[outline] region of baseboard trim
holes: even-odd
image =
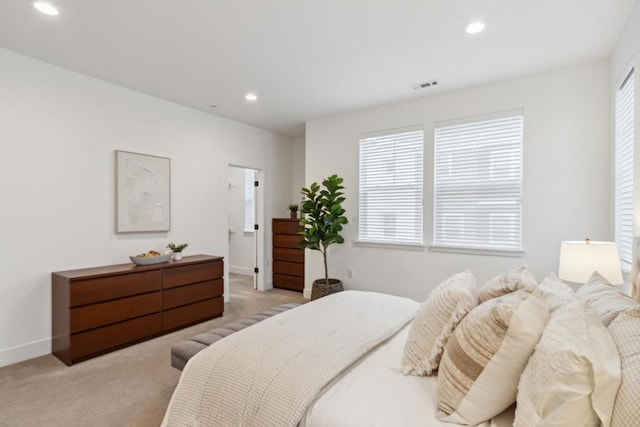
[[[253,276],[254,272],[252,268],[237,266],[229,266],[229,273],[244,275]]]
[[[6,349],[0,351],[0,367],[9,365],[51,353],[51,338],[42,339]]]
[[[309,288],[304,288],[303,293],[303,297],[310,300],[311,296],[311,289]]]

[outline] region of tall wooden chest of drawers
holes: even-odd
[[[145,266],[126,264],[58,272],[52,273],[52,353],[68,365],[193,324],[222,315],[224,310],[223,291],[223,258],[214,256],[196,255],[184,257],[181,261]]]
[[[273,240],[273,286],[276,288],[283,288],[302,292],[304,289],[304,251],[300,245],[302,238],[298,233],[300,230],[299,219],[283,219],[275,218],[272,220]]]

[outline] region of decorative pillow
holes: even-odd
[[[635,307],[624,311],[611,322],[608,329],[617,347],[621,361],[622,377],[621,384],[618,390],[613,409],[611,427],[618,427],[631,426],[640,424],[640,387],[640,304]]]
[[[541,290],[550,312],[551,313],[560,308],[574,301],[578,298],[575,292],[565,283],[552,273],[539,284],[539,289]]]
[[[635,307],[637,302],[617,288],[611,285],[609,281],[602,276],[598,272],[594,272],[588,281],[576,291],[578,296],[590,302],[594,308],[596,313],[600,318],[605,326],[608,326],[620,313],[626,309]]]
[[[470,271],[465,271],[454,275],[438,285],[431,293],[427,299],[419,308],[411,326],[407,340],[405,344],[402,362],[402,370],[404,374],[429,375],[437,369],[445,346],[451,333],[465,315],[477,305],[477,291],[475,279]]]
[[[620,383],[620,361],[613,339],[588,302],[577,298],[574,301],[560,308],[553,313],[538,344],[521,377],[518,389],[516,412],[514,426],[520,427],[544,425],[551,426],[609,426],[616,392]]]
[[[478,295],[480,304],[490,299],[498,297],[515,291],[524,288],[537,285],[535,278],[527,266],[526,265],[504,273],[489,280],[480,290]]]
[[[544,329],[549,313],[540,290],[535,287],[528,287],[488,301],[473,309],[456,328],[450,338],[443,355],[438,374],[437,406],[439,419],[446,422],[475,425],[485,421],[498,414],[515,402],[519,378]]]

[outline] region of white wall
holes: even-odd
[[[291,202],[300,205],[302,196],[300,192],[301,188],[306,187],[305,178],[305,137],[298,137],[293,139],[293,153],[292,176],[292,189]]]
[[[253,270],[255,266],[254,233],[253,231],[246,232],[244,228],[245,210],[245,169],[237,167],[229,167],[229,225],[229,252],[228,256],[229,272],[234,273],[248,275],[254,275]]]
[[[311,121],[306,124],[306,182],[319,181],[334,172],[344,177],[347,199],[345,206],[350,223],[345,230],[346,244],[332,246],[329,253],[330,275],[343,279],[346,288],[386,292],[423,300],[439,282],[456,272],[469,267],[480,284],[499,273],[523,263],[529,264],[538,279],[542,280],[549,272],[557,272],[560,241],[570,239],[611,239],[609,200],[610,179],[609,170],[610,147],[609,102],[609,61],[603,60],[582,65],[514,79],[324,119]],[[516,258],[431,252],[427,249],[418,251],[352,246],[357,236],[358,176],[358,135],[368,132],[422,124],[425,130],[424,225],[424,239],[426,246],[432,242],[433,204],[433,122],[507,110],[525,108],[523,237],[526,254],[523,258]],[[321,258],[317,252],[307,251],[306,276],[307,295],[313,280],[322,277]],[[353,279],[346,278],[347,267],[353,270]]]
[[[0,249],[4,275],[0,285],[0,366],[50,352],[51,320],[50,272],[128,262],[128,256],[149,249],[161,249],[170,241],[189,242],[186,255],[198,253],[224,255],[228,236],[225,206],[227,194],[226,163],[241,164],[264,170],[267,196],[265,218],[281,215],[291,193],[292,139],[160,100],[0,49],[0,201],[0,222],[6,243]],[[114,153],[116,149],[168,157],[171,161],[172,228],[169,233],[114,234]],[[271,233],[269,225],[263,242],[265,253],[270,253]]]

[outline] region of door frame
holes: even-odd
[[[229,162],[225,162],[225,179],[226,203],[224,203],[224,209],[223,222],[225,239],[224,248],[224,255],[225,259],[224,266],[224,301],[229,302],[229,240],[228,236],[229,224],[229,196],[228,185],[230,178],[230,167],[246,169],[251,169],[256,171],[256,179],[260,185],[256,188],[254,201],[255,211],[255,221],[259,226],[258,230],[254,230],[254,238],[258,272],[256,275],[256,286],[258,290],[265,291],[265,211],[265,170],[257,166],[240,163]]]

